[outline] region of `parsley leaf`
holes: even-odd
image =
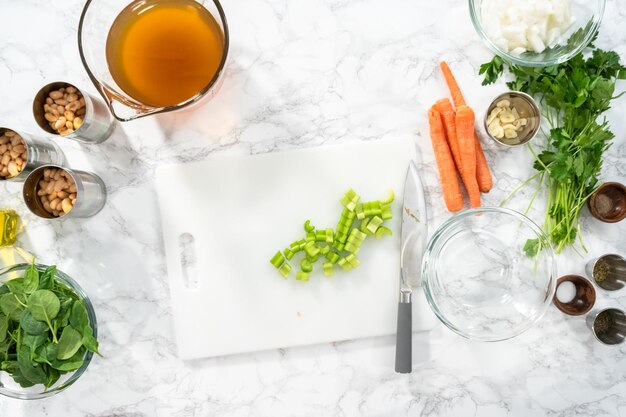
[[[489,62],[481,65],[479,71],[479,75],[485,74],[485,77],[482,83],[483,86],[494,83],[497,80],[504,70],[503,61],[499,56],[494,56],[494,58]]]

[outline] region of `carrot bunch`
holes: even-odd
[[[438,167],[446,206],[451,213],[463,209],[463,198],[457,174],[459,174],[469,197],[471,207],[477,207],[481,206],[480,197],[480,192],[489,192],[492,187],[492,179],[481,144],[475,132],[475,116],[473,110],[467,105],[456,80],[445,61],[440,66],[451,94],[454,105],[447,98],[439,100],[430,108],[429,113],[430,136]]]

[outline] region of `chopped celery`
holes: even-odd
[[[311,262],[307,259],[306,258],[301,261],[301,268],[302,272],[311,272],[313,269]]]
[[[310,273],[299,271],[296,274],[296,280],[303,281],[309,281]]]
[[[328,277],[329,277],[334,275],[334,264],[331,262],[325,262],[322,264],[324,275]]]
[[[380,215],[383,220],[388,220],[392,218],[392,213],[391,208],[389,204],[383,204],[381,207],[381,211]]]
[[[326,242],[326,231],[324,230],[319,230],[315,232],[315,241],[318,242]]]
[[[306,243],[307,242],[303,239],[301,239],[290,244],[290,250],[294,252],[295,253],[303,250]]]
[[[310,220],[306,220],[304,227],[305,233],[313,232],[315,229],[315,227],[310,224]]]
[[[285,261],[285,257],[283,255],[279,250],[271,259],[270,261],[272,265],[276,268],[280,268],[281,266],[284,262]]]
[[[360,197],[353,189],[349,189],[341,199],[340,201],[343,206],[347,209],[351,211],[353,211],[360,198]]]
[[[295,254],[295,253],[288,248],[285,248],[283,251],[283,253],[285,257],[287,260],[291,260]]]
[[[296,253],[305,251],[300,261],[300,271],[296,271],[296,279],[302,281],[309,281],[314,265],[322,255],[326,261],[322,262],[323,272],[327,277],[334,274],[334,264],[339,265],[344,271],[349,271],[359,266],[361,261],[356,257],[368,235],[374,235],[378,240],[385,235],[392,235],[391,230],[383,225],[384,221],[392,218],[392,212],[391,205],[396,197],[391,189],[386,199],[360,203],[360,197],[353,189],[349,189],[340,200],[343,207],[336,228],[316,229],[308,219],[304,224],[305,238],[293,242],[282,252],[278,252],[272,257],[270,262],[277,268],[282,276],[287,278],[293,268],[288,261],[294,258]],[[355,225],[355,219],[361,220]]]
[[[365,217],[364,209],[363,208],[363,204],[357,204],[357,205],[355,208],[356,217],[360,220],[363,220]]]
[[[353,269],[353,267],[351,263],[346,260],[346,258],[341,258],[338,262],[337,264],[345,271],[347,272]]]
[[[340,259],[340,255],[335,252],[331,252],[327,254],[326,253],[325,257],[328,261],[334,264]]]
[[[350,232],[349,238],[348,236],[348,241],[358,241],[362,242],[366,237],[366,234],[362,232],[359,229],[355,228]]]
[[[367,230],[372,234],[376,233],[376,232],[379,227],[383,222],[382,218],[377,216],[373,216],[375,217],[372,217],[367,226]]]
[[[290,264],[288,262],[284,262],[282,266],[279,269],[280,274],[285,278],[287,278],[288,277],[290,273],[292,268]]]
[[[333,246],[336,250],[340,252],[344,250],[345,246],[345,244],[340,242],[335,242],[333,245]]]
[[[367,226],[369,223],[371,219],[372,218],[366,218],[362,220],[362,221],[359,228],[363,233],[367,234],[371,234],[367,228]]]
[[[309,255],[307,254],[305,258],[310,262],[313,263],[317,262],[319,259],[319,254],[315,255]]]
[[[388,228],[384,226],[380,226],[382,227],[379,227],[375,234],[376,239],[379,239],[386,235],[392,236],[392,231]]]
[[[307,242],[304,248],[307,255],[312,257],[318,255],[320,251],[320,247],[316,246],[314,241],[309,241],[311,242]]]
[[[393,190],[389,188],[388,193],[389,193],[387,198],[383,200],[379,200],[382,205],[390,205],[395,199],[395,194]]]

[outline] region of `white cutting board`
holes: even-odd
[[[415,144],[409,139],[364,142],[250,156],[215,155],[202,162],[159,167],[156,176],[156,185],[159,198],[178,352],[181,358],[189,359],[360,338],[395,333],[399,282],[400,216],[405,176],[409,163],[415,156]],[[342,209],[338,199],[351,187],[366,201],[385,198],[390,187],[396,192],[396,201],[393,206],[394,219],[387,222],[394,234],[381,240],[368,237],[359,253],[360,267],[346,274],[339,266],[331,279],[323,276],[320,262],[308,282],[295,281],[294,274],[300,263],[295,263],[290,279],[284,280],[269,262],[274,253],[304,236],[303,223],[307,219],[320,228],[335,227]],[[432,328],[436,322],[425,301],[421,289],[415,289],[413,322],[414,331]]]

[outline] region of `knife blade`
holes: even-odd
[[[423,254],[427,241],[427,215],[423,188],[420,176],[416,166],[412,160],[408,168],[405,183],[402,212],[401,235],[401,256],[400,291],[398,307],[396,345],[395,371],[399,373],[410,373],[412,369],[412,293],[414,287],[421,283],[421,263]]]

